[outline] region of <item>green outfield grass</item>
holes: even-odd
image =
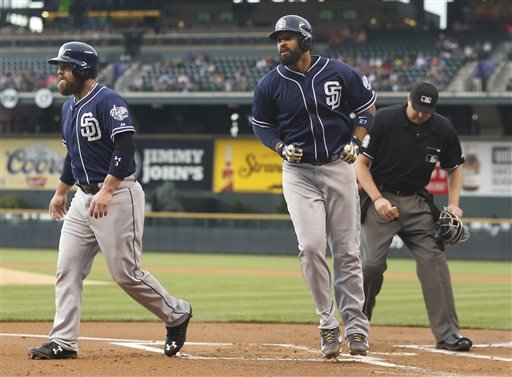
[[[142,259],[144,269],[150,272],[159,279],[172,295],[190,301],[194,308],[194,320],[200,322],[256,322],[317,323],[317,318],[310,294],[301,275],[298,258],[289,256],[267,256],[171,253],[155,253],[145,252]],[[511,262],[461,261],[449,261],[460,324],[465,328],[511,329],[512,297]],[[415,326],[429,326],[419,283],[415,275],[414,260],[389,259],[385,282],[374,313],[372,325]],[[129,298],[116,284],[84,287],[82,321],[157,321],[154,316]],[[2,321],[48,321],[54,318],[54,287],[50,285],[2,285],[0,293],[0,312]],[[57,251],[41,250],[1,249],[1,266],[5,268],[39,273],[54,276]],[[103,256],[98,254],[89,279],[111,282]]]

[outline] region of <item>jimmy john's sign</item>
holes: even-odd
[[[137,178],[140,183],[146,187],[157,186],[165,182],[172,181],[178,188],[201,189],[211,189],[212,173],[212,154],[213,144],[211,141],[193,140],[151,140],[143,139],[136,142],[138,152],[137,161],[138,169],[137,174]]]

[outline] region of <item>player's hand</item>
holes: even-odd
[[[354,163],[359,155],[361,143],[357,137],[353,135],[352,141],[344,146],[344,149],[340,156],[340,159],[350,164]]]
[[[89,215],[97,219],[102,217],[107,216],[109,207],[111,203],[112,199],[112,193],[106,190],[102,189],[94,195],[89,208]]]
[[[355,162],[359,154],[359,148],[355,143],[351,142],[348,144],[346,144],[342,153],[340,156],[340,159],[348,163],[349,164],[351,164]]]
[[[283,144],[279,147],[279,152],[282,157],[286,160],[290,162],[295,163],[300,162],[301,159],[303,154],[303,150],[300,148],[296,147],[292,144],[288,145]]]
[[[55,193],[51,200],[49,204],[49,213],[53,219],[54,219],[58,220],[63,219],[67,212],[66,206],[67,200],[67,196],[66,194],[62,195],[62,194]]]

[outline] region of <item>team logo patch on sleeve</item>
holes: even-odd
[[[372,90],[370,82],[366,76],[364,74],[362,77],[362,82],[364,87],[368,90]]]
[[[125,107],[121,106],[116,106],[114,105],[112,109],[110,111],[110,116],[119,121],[121,121],[128,117],[128,111]]]

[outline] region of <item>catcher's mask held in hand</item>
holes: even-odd
[[[467,228],[465,228],[460,218],[454,214],[446,210],[446,207],[441,213],[439,219],[439,230],[440,234],[446,245],[452,245],[456,243],[466,241],[469,237],[469,232]]]

